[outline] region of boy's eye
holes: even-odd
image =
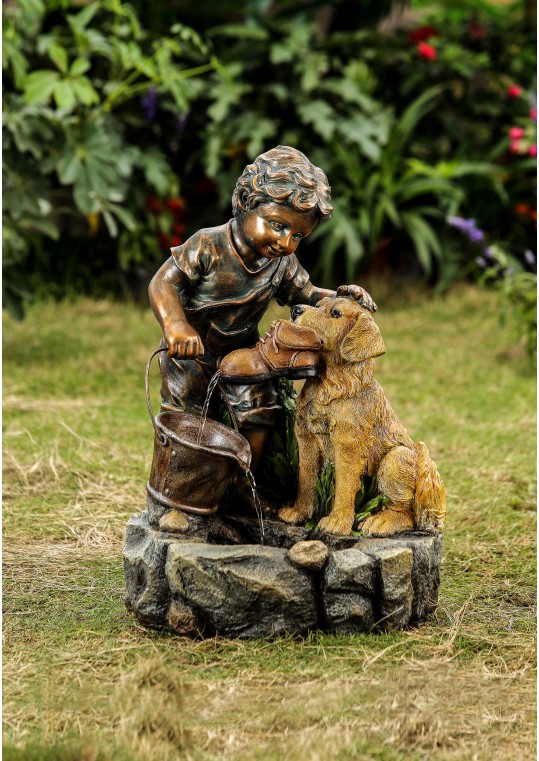
[[[298,233],[293,236],[293,239],[301,240],[302,238],[303,237],[301,233]]]
[[[285,227],[281,224],[276,222],[272,222],[272,225],[275,230],[280,231]]]
[[[330,317],[334,318],[338,318],[342,317],[342,314],[340,310],[336,309],[332,309],[330,313]]]

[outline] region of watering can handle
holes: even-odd
[[[151,354],[146,365],[145,376],[145,386],[147,406],[154,430],[156,429],[155,424],[155,417],[153,413],[150,396],[149,387],[149,374],[151,362],[155,356],[161,352],[169,350],[167,346],[157,348],[152,354]],[[227,407],[235,430],[239,432],[238,425],[231,405],[221,384],[217,382],[217,386]],[[204,368],[204,363],[199,360],[194,360]]]
[[[160,347],[153,352],[150,356],[148,360],[146,365],[145,376],[145,384],[146,398],[149,414],[155,431],[155,417],[153,413],[150,396],[149,387],[149,376],[150,366],[153,359],[158,353],[169,350],[167,346],[163,347]]]

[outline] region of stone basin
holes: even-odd
[[[310,534],[305,528],[290,526],[272,518],[264,518],[265,544],[261,546],[257,519],[252,515],[217,514],[210,516],[189,516],[183,533],[171,533],[158,528],[162,510],[148,497],[147,510],[132,517],[127,524],[124,552],[124,566],[127,590],[126,604],[140,623],[147,627],[168,630],[185,636],[250,638],[274,636],[283,633],[305,634],[316,629],[342,634],[387,631],[416,626],[427,618],[437,607],[442,537],[422,532],[412,532],[387,538],[343,537]]]

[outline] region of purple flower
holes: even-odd
[[[150,87],[146,95],[140,101],[142,106],[144,110],[144,115],[147,122],[153,121],[157,113],[158,107],[158,97],[156,89],[154,87]]]
[[[537,261],[536,263],[536,258],[532,251],[528,249],[529,250],[525,250],[524,254],[524,258],[526,262],[529,266],[534,272],[536,271]]]
[[[456,216],[448,216],[447,221],[450,225],[463,233],[471,242],[478,242],[484,239],[484,234],[482,230],[477,227],[474,219],[466,219]]]
[[[491,259],[493,256],[493,252],[491,247],[486,247],[483,249],[483,253],[484,255],[487,259]]]
[[[482,257],[476,257],[475,261],[480,267],[485,268],[488,266],[487,261]]]
[[[484,232],[480,229],[475,227],[471,227],[468,232],[469,239],[473,242],[478,242],[484,239]]]

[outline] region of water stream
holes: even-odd
[[[257,492],[255,479],[250,469],[245,470],[245,474],[248,479],[250,483],[253,499],[254,504],[257,515],[259,521],[260,535],[260,541],[261,545],[264,545],[264,529],[263,520],[262,509],[259,497]]]
[[[197,436],[197,445],[201,445],[203,432],[207,417],[211,397],[220,379],[220,372],[218,369],[210,380],[207,391],[201,417],[200,425]],[[259,497],[257,492],[256,483],[253,474],[249,468],[243,472],[249,481],[251,488],[254,506],[256,511],[259,522],[260,534],[260,543],[264,545],[264,530],[262,509]]]
[[[200,445],[201,443],[203,431],[205,425],[209,407],[210,402],[213,392],[219,381],[220,377],[220,372],[218,369],[212,377],[209,383],[203,408],[201,418],[200,428],[199,429],[197,439],[197,445]]]

